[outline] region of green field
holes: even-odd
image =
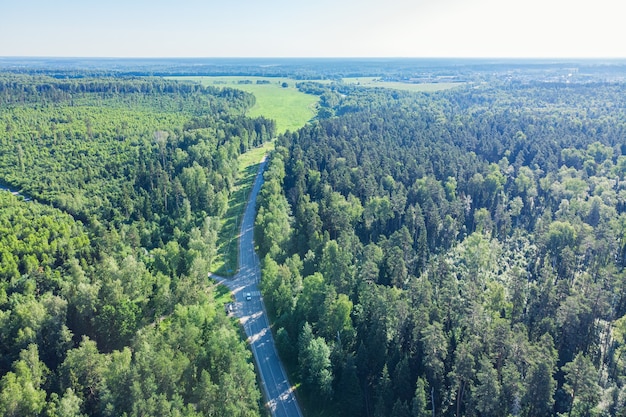
[[[395,82],[381,81],[380,78],[374,77],[355,77],[353,78],[343,78],[343,82],[349,84],[354,84],[366,87],[375,87],[386,88],[409,91],[426,92],[431,92],[445,90],[461,86],[465,83],[451,82],[425,83],[413,83]]]
[[[288,130],[293,131],[299,129],[315,116],[319,97],[302,93],[295,88],[296,80],[284,78],[264,77],[230,76],[219,77],[204,76],[200,77],[172,77],[173,79],[195,81],[205,85],[220,86],[236,88],[254,94],[257,103],[246,114],[251,117],[262,116],[276,120],[277,133],[283,133]],[[257,81],[264,82],[269,82],[269,84],[257,84]],[[287,83],[288,87],[282,87],[282,83]]]

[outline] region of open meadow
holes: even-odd
[[[319,97],[299,92],[295,86],[296,81],[292,79],[268,77],[226,76],[220,77],[204,76],[196,77],[172,77],[173,79],[194,81],[199,82],[203,85],[220,86],[240,89],[253,94],[256,98],[256,103],[246,115],[252,118],[262,116],[275,120],[278,134],[299,129],[315,116]]]

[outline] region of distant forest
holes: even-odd
[[[573,75],[576,82],[611,81],[626,81],[626,60],[610,59],[580,59],[560,60],[548,59],[430,58],[160,58],[58,58],[0,57],[0,70],[17,74],[44,75],[60,79],[94,77],[194,76],[244,76],[287,77],[297,80],[333,80],[338,82],[347,77],[376,77],[389,81],[419,82],[440,81],[473,82],[523,80],[545,81],[556,80],[562,82]]]
[[[275,323],[278,348],[305,388],[305,405],[320,415],[417,417],[436,416],[626,416],[625,358],[626,328],[626,85],[615,83],[570,84],[520,81],[463,86],[449,91],[425,94],[309,83],[300,83],[300,89],[321,95],[320,120],[306,127],[279,137],[258,202],[257,241],[263,261],[263,294]]]

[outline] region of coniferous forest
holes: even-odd
[[[210,88],[155,79],[121,79],[89,78],[66,80],[10,74],[0,77],[0,179],[30,199],[0,191],[0,416],[259,416],[262,409],[250,353],[236,328],[215,300],[215,289],[206,280],[216,249],[216,236],[235,178],[238,155],[274,136],[274,121],[245,118],[244,111],[254,104],[254,97],[241,91]]]
[[[626,88],[620,83],[584,83],[507,82],[476,85],[428,94],[302,83],[301,88],[321,94],[324,119],[279,138],[258,203],[257,241],[263,260],[263,293],[275,323],[278,349],[297,375],[310,399],[309,406],[323,415],[412,416],[626,416],[625,360],[626,338]]]
[[[238,178],[238,156],[274,139],[257,204],[255,242],[262,261],[261,288],[277,347],[307,416],[478,417],[626,416],[626,90],[624,66],[581,64],[579,72],[553,64],[523,63],[515,66],[449,61],[432,63],[334,60],[216,63],[143,61],[135,63],[66,61],[24,64],[0,73],[0,186],[15,192],[0,191],[0,416],[260,416],[268,414],[242,330],[228,317],[219,299],[221,289],[206,278],[218,250],[217,238]],[[154,75],[243,75],[292,77],[300,91],[320,97],[316,117],[303,128],[277,135],[275,120],[246,117],[256,98],[238,89],[165,79]],[[421,92],[382,88],[386,82],[416,83],[426,80],[455,81],[453,88]],[[342,80],[350,77],[376,77],[378,88]]]

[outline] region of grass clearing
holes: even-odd
[[[267,142],[264,146],[252,149],[238,157],[238,179],[234,190],[229,199],[227,212],[221,220],[221,227],[217,243],[217,255],[211,267],[211,271],[218,275],[228,277],[236,274],[238,266],[238,241],[242,216],[258,170],[260,162],[265,154],[274,148],[274,142]]]
[[[354,84],[366,87],[374,87],[394,89],[407,91],[424,92],[432,92],[446,90],[464,85],[466,83],[454,82],[422,83],[412,83],[394,82],[382,81],[377,77],[355,77],[351,78],[344,78],[343,81],[348,84]]]
[[[221,284],[219,285],[214,285],[214,290],[213,295],[217,305],[221,308],[225,309],[225,305],[233,301],[233,297],[230,290],[227,286]],[[217,284],[217,281],[212,283]]]
[[[256,104],[246,114],[251,117],[263,116],[276,121],[277,133],[281,134],[288,130],[293,131],[302,127],[316,115],[316,107],[320,97],[303,93],[295,88],[296,80],[285,78],[241,76],[190,76],[188,77],[169,77],[174,79],[198,82],[206,86],[227,87],[236,88],[253,94],[256,98]],[[282,87],[283,83],[287,83],[287,87]]]
[[[198,82],[206,86],[229,87],[238,89],[254,94],[257,103],[246,114],[251,117],[257,117],[262,116],[276,121],[277,135],[289,130],[294,131],[302,127],[316,115],[316,109],[319,97],[300,92],[295,88],[296,81],[288,78],[233,76],[193,76],[188,77],[167,77],[178,80]],[[259,164],[263,156],[275,147],[273,142],[251,150],[241,155],[238,160],[238,177],[234,190],[229,199],[227,212],[221,222],[221,227],[217,244],[218,248],[216,258],[211,267],[211,271],[218,275],[228,277],[236,274],[238,266],[238,243],[240,224],[248,197],[258,170]]]

